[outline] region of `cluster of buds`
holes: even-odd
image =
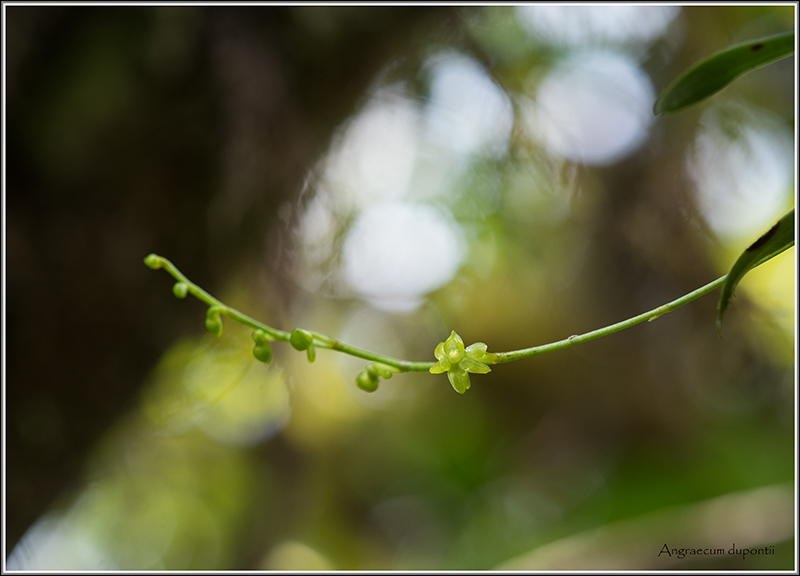
[[[487,345],[479,342],[465,347],[463,339],[453,330],[445,341],[438,344],[434,352],[437,362],[429,368],[430,373],[437,374],[447,372],[450,383],[458,393],[463,394],[470,386],[469,373],[485,374],[490,371],[488,364],[496,363],[499,355],[487,353]],[[179,300],[191,293],[210,305],[206,313],[205,326],[209,333],[219,337],[222,332],[221,314],[238,319],[231,310],[215,300],[210,301],[208,296],[192,286],[172,265],[169,261],[155,254],[150,254],[144,260],[145,264],[152,269],[167,267],[169,272],[178,280],[173,286],[173,293]],[[394,366],[377,362],[369,362],[356,378],[356,385],[364,391],[371,392],[377,390],[380,378],[389,379],[395,373],[420,367],[402,367],[403,363]],[[287,339],[296,350],[306,351],[308,361],[313,363],[316,357],[315,340],[326,348],[326,337],[302,329],[294,329]],[[254,357],[261,362],[268,364],[272,357],[271,340],[277,339],[286,340],[286,333],[278,333],[271,335],[266,330],[256,329],[252,334],[254,345],[252,352]],[[361,355],[342,347],[341,350],[356,355]]]

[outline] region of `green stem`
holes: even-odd
[[[519,350],[495,354],[494,363],[500,363],[508,362],[569,347],[617,332],[645,321],[651,321],[665,314],[714,290],[723,284],[727,276],[725,275],[700,288],[666,304],[644,313],[612,325],[579,335],[574,335],[563,340],[547,344]]]
[[[211,307],[219,309],[220,313],[248,327],[262,331],[269,335],[272,339],[289,342],[291,337],[291,333],[277,329],[262,323],[223,303],[189,280],[172,262],[165,258],[151,253],[145,260],[145,264],[154,269],[163,268],[179,282],[185,283],[188,288],[187,292]],[[400,372],[416,371],[421,372],[427,371],[436,363],[432,362],[415,362],[398,359],[378,354],[349,345],[325,334],[309,331],[314,340],[313,347],[334,350],[367,360],[374,361],[396,368]]]
[[[319,348],[330,349],[368,360],[379,362],[396,368],[401,372],[418,371],[427,372],[436,362],[416,362],[397,359],[364,350],[347,344],[329,336],[312,331],[311,333],[314,338],[314,345]]]
[[[568,347],[617,332],[645,321],[651,321],[667,313],[712,291],[723,284],[727,274],[710,283],[671,302],[639,315],[609,326],[580,335],[575,335],[563,340],[547,344],[519,350],[497,353],[487,353],[486,363],[496,364],[508,362]],[[190,281],[167,259],[151,253],[144,262],[153,269],[163,268],[179,282],[186,284],[188,292],[211,307],[219,309],[220,313],[248,327],[263,331],[273,339],[290,342],[291,333],[268,326],[224,304]],[[349,355],[391,366],[401,372],[428,371],[436,362],[415,362],[398,359],[378,354],[349,345],[325,334],[309,331],[315,347],[343,352]]]

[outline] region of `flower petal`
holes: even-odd
[[[468,373],[466,371],[455,369],[448,370],[448,377],[455,391],[463,395],[470,386],[470,381]]]
[[[464,353],[464,347],[463,340],[453,331],[444,343],[444,351],[447,355],[450,361],[459,360]]]
[[[484,343],[480,342],[476,342],[467,347],[466,348],[466,352],[472,352],[479,351],[483,353],[485,353],[487,349],[487,345]]]
[[[444,360],[440,360],[440,361],[433,365],[428,371],[433,374],[438,374],[443,373],[449,370],[450,364]]]
[[[445,342],[441,342],[436,346],[434,354],[437,359],[437,360],[441,360],[445,357],[444,346]]]
[[[483,374],[487,373],[491,371],[490,367],[472,358],[467,357],[462,360],[459,364],[460,368],[470,373]]]
[[[485,343],[479,342],[473,344],[466,348],[466,354],[467,356],[485,364],[492,364],[497,363],[497,354],[490,353],[486,352],[487,346]]]

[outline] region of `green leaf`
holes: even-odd
[[[721,51],[698,63],[686,71],[669,85],[655,102],[654,113],[658,115],[675,112],[699,101],[715,93],[744,73],[794,53],[794,31],[793,31],[737,45]]]
[[[733,296],[734,290],[745,274],[754,268],[795,245],[794,232],[794,208],[788,213],[783,216],[777,223],[761,236],[743,252],[732,266],[722,287],[722,292],[718,306],[717,329],[721,337],[722,331],[722,318]]]

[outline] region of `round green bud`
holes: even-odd
[[[211,318],[207,318],[205,321],[205,326],[208,332],[216,336],[220,336],[222,329],[222,324],[218,317],[215,319]]]
[[[272,350],[268,343],[258,344],[253,348],[253,354],[256,359],[266,364],[270,362],[272,355]]]
[[[296,350],[303,351],[308,349],[313,344],[313,336],[308,331],[299,329],[294,329],[290,336],[290,343]]]
[[[256,329],[258,330],[254,330],[251,336],[254,342],[258,345],[264,345],[268,343],[269,339],[267,335],[264,331]]]
[[[152,269],[160,269],[162,266],[162,259],[157,255],[151,252],[144,260],[145,264]]]
[[[173,287],[173,293],[177,298],[182,299],[186,297],[188,293],[188,285],[183,282],[176,282]]]
[[[374,364],[375,369],[378,375],[385,379],[389,379],[393,375],[394,371],[388,366],[381,364]]]
[[[208,310],[205,322],[205,326],[208,331],[212,334],[220,337],[222,329],[222,324],[219,312],[212,308]]]
[[[377,390],[378,386],[378,380],[377,376],[373,377],[366,369],[358,373],[356,378],[356,382],[358,387],[363,390],[367,392],[373,392]]]
[[[309,363],[313,363],[314,362],[316,357],[315,348],[312,344],[307,350],[307,356]]]

